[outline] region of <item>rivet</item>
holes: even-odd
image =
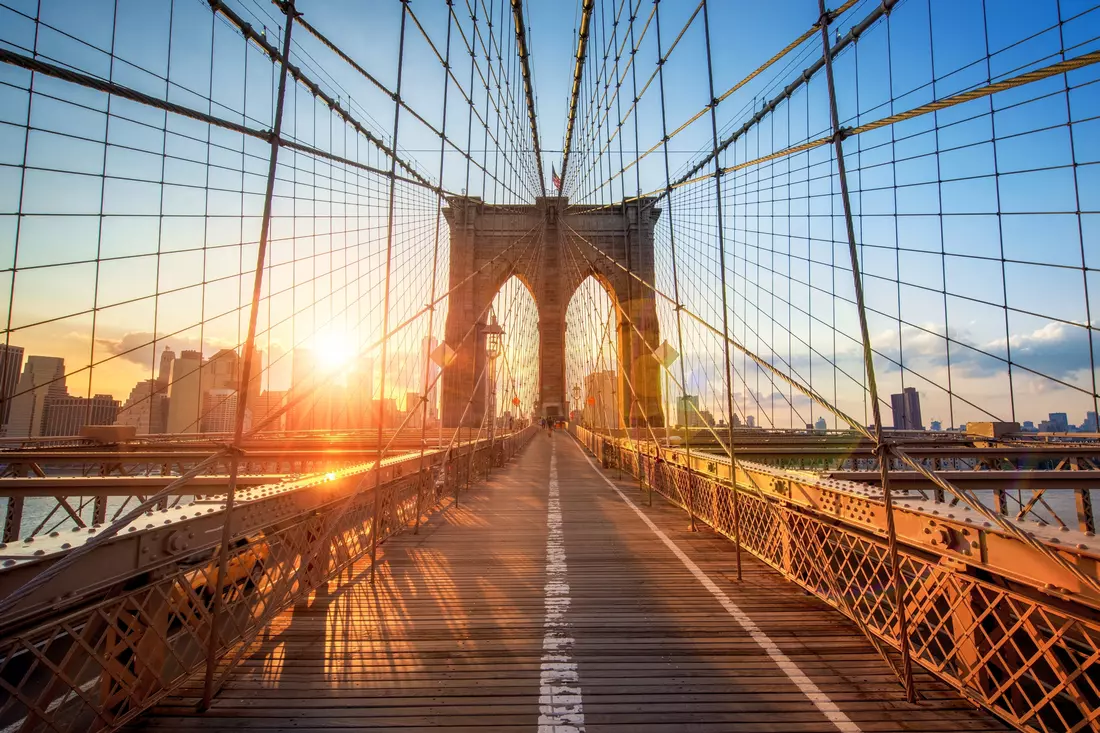
[[[64,543],[61,545],[61,549],[69,549],[71,548],[71,544],[69,543]]]
[[[36,556],[41,556],[45,554],[45,550],[41,549],[37,549],[33,554]]]

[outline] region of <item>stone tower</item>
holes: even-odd
[[[530,288],[538,309],[540,340],[539,416],[566,416],[569,404],[569,389],[565,375],[565,311],[576,288],[591,274],[606,287],[615,305],[619,347],[618,392],[622,413],[631,425],[662,425],[659,367],[652,353],[660,342],[654,291],[637,280],[654,283],[653,228],[661,212],[650,198],[607,207],[569,206],[566,197],[537,198],[534,205],[489,205],[474,197],[453,197],[443,211],[450,228],[450,293],[445,340],[457,353],[443,375],[442,423],[447,427],[480,425],[483,417],[485,380],[477,381],[485,363],[485,345],[477,324],[485,320],[488,306],[506,280],[514,274]],[[628,375],[636,393],[636,402],[627,381]]]

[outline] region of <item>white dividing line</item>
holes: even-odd
[[[543,652],[541,660],[538,733],[581,733],[585,730],[581,690],[577,665],[572,656],[574,642],[566,616],[571,602],[568,582],[555,447],[552,442],[549,476],[549,491],[547,515],[546,576],[544,609],[545,608]]]
[[[861,729],[844,714],[806,675],[756,624],[748,615],[744,612],[641,510],[600,471],[577,442],[577,448],[593,469],[608,485],[645,523],[715,598],[800,690],[836,728],[844,733],[862,733]]]

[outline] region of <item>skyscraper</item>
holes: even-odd
[[[7,435],[15,437],[36,437],[44,434],[45,420],[45,408],[48,397],[66,397],[64,359],[56,357],[32,355],[27,358],[25,367],[17,384],[11,406]]]
[[[353,429],[361,429],[373,424],[376,414],[371,411],[371,407],[374,389],[374,362],[370,357],[360,356],[346,378],[347,386],[347,394],[348,425]]]
[[[1053,432],[1068,432],[1069,428],[1068,417],[1067,413],[1061,412],[1056,413],[1049,413],[1049,421],[1053,427]]]
[[[432,360],[431,355],[438,345],[438,340],[434,337],[429,336],[424,338],[421,359],[422,366],[421,379],[426,378],[428,393],[427,417],[430,423],[438,420],[437,398],[439,386],[437,380],[441,367]],[[417,385],[417,389],[423,389],[422,385]]]
[[[692,395],[685,395],[677,399],[677,426],[690,427],[699,427],[705,424],[699,412],[699,401],[698,396]]]
[[[286,420],[286,413],[274,419],[266,425],[262,425],[266,420],[286,404],[288,392],[284,391],[264,391],[251,410],[253,427],[259,428],[263,432],[279,432],[285,428]]]
[[[924,430],[921,415],[919,395],[914,387],[906,387],[901,394],[891,394],[891,401],[894,429],[903,430]]]
[[[22,369],[24,351],[23,347],[0,344],[0,426],[6,427],[10,419],[12,398],[15,394]]]
[[[1086,413],[1086,418],[1079,428],[1081,432],[1097,432],[1098,428],[1098,422],[1097,413],[1094,411],[1090,411]]]
[[[167,432],[175,434],[184,433],[198,433],[200,426],[200,411],[202,407],[202,380],[201,376],[202,362],[201,352],[193,350],[184,350],[171,364]]]
[[[166,346],[160,357],[159,368],[156,381],[162,389],[167,389],[169,385],[170,381],[172,365],[176,357],[175,353],[168,347]]]
[[[163,388],[159,379],[148,379],[137,383],[126,401],[118,412],[116,424],[136,427],[137,434],[161,434],[167,432],[168,404],[168,397]],[[171,369],[171,362],[167,368]]]
[[[205,391],[201,422],[201,429],[203,433],[231,433],[235,432],[239,397],[238,390],[229,388],[217,388]],[[246,407],[243,427],[246,432],[251,429],[251,411]]]
[[[287,430],[304,430],[313,429],[315,420],[315,404],[316,394],[307,394],[314,390],[316,382],[317,367],[312,351],[308,349],[300,348],[292,350],[292,367],[291,388],[288,395],[288,400],[295,402],[286,415],[286,424]]]

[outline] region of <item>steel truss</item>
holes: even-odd
[[[893,650],[901,650],[902,640],[896,620],[899,600],[904,599],[911,659],[958,690],[962,695],[1024,730],[1048,731],[1096,730],[1100,696],[1100,592],[1074,579],[1021,543],[956,508],[950,515],[927,504],[894,496],[901,583],[893,583],[882,490],[754,464],[739,463],[736,483],[729,480],[729,463],[687,466],[683,452],[672,458],[654,446],[613,440],[576,427],[578,438],[607,466],[616,466],[638,478],[642,487],[660,494],[836,609]],[[1099,546],[1084,550],[1054,530],[1042,538],[1096,579]]]
[[[7,700],[0,708],[0,725],[29,730],[81,731],[121,727],[206,667],[208,638],[218,638],[214,690],[219,689],[268,623],[281,611],[327,582],[346,575],[381,540],[420,525],[417,507],[434,507],[441,512],[457,500],[459,493],[517,454],[531,438],[534,428],[513,435],[459,446],[450,452],[386,462],[381,470],[311,478],[307,484],[242,490],[238,497],[224,573],[219,572],[217,531],[225,520],[225,494],[190,505],[168,525],[148,523],[142,530],[136,526],[86,556],[65,574],[5,613],[0,630],[0,688]],[[65,551],[59,537],[49,551],[26,562],[26,573],[5,572],[1,598]]]

